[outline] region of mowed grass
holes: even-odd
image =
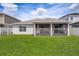
[[[77,36],[68,36],[70,37],[66,36],[51,36],[53,37],[47,36],[36,36],[36,37],[29,35],[10,35],[8,36],[0,36],[0,56],[79,56],[79,37]]]

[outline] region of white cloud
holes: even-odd
[[[16,4],[10,3],[1,3],[2,8],[3,6],[3,11],[2,12],[14,17],[18,16],[17,15],[18,7]]]
[[[12,12],[17,11],[17,8],[18,6],[12,3],[1,3],[1,6],[5,7],[4,8],[3,12]]]
[[[52,7],[47,9],[41,8],[37,8],[36,10],[32,10],[30,13],[30,17],[33,18],[43,18],[47,17],[52,18],[59,18],[64,12],[65,14],[65,12],[67,9],[67,7],[63,7],[55,9],[54,8],[56,7]]]
[[[64,7],[60,8],[58,8],[54,10],[53,9],[49,10],[50,12],[48,13],[52,14],[56,14],[54,15],[59,14],[65,13],[63,12],[67,9]]]
[[[72,10],[74,10],[79,9],[79,4],[75,3],[75,4],[70,5],[68,8]]]
[[[34,10],[31,12],[32,16],[40,16],[48,14],[48,11],[46,9],[42,8],[36,8],[38,9]]]

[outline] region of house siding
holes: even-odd
[[[68,16],[70,17],[71,24],[72,23],[79,21],[79,15],[72,15]],[[71,20],[71,17],[73,17],[73,20]]]
[[[13,28],[13,34],[33,34],[33,25],[29,25],[31,24],[27,25],[14,25]],[[20,32],[19,30],[19,26],[25,26],[26,28],[26,32]]]
[[[0,24],[4,24],[4,17],[1,13],[0,18]]]

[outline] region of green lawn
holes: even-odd
[[[0,36],[0,55],[3,56],[73,56],[71,55],[76,56],[78,56],[79,54],[79,37],[77,36],[68,36],[70,37],[66,36],[51,36],[53,37],[47,36],[36,36],[36,37],[29,35],[13,35],[9,36]]]

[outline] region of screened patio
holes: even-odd
[[[67,35],[68,31],[68,25],[66,24],[35,24],[35,35],[52,35],[50,36],[55,35]]]

